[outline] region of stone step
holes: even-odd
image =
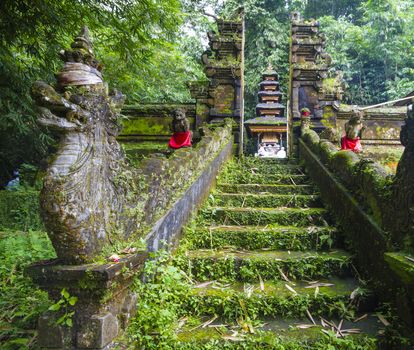
[[[300,227],[312,225],[328,225],[323,217],[327,210],[320,208],[243,208],[221,207],[212,207],[201,210],[200,216],[206,220],[209,223],[217,225],[230,225],[245,226],[253,225],[262,226],[271,224],[284,225],[290,225]]]
[[[201,281],[215,280],[224,281],[257,282],[259,276],[264,280],[281,280],[285,276],[290,279],[309,279],[326,278],[333,276],[341,277],[350,275],[350,270],[351,258],[349,254],[341,250],[334,250],[326,252],[310,251],[304,251],[258,250],[250,251],[226,249],[218,250],[191,250],[182,255],[175,256],[175,264],[189,274],[194,280]]]
[[[322,201],[318,195],[302,195],[280,194],[256,194],[218,193],[210,196],[209,203],[212,205],[234,207],[270,208],[283,207],[300,207],[304,208],[309,207],[322,207]]]
[[[286,318],[274,317],[262,318],[253,322],[243,319],[239,321],[227,322],[212,315],[206,315],[198,318],[191,317],[189,322],[177,331],[177,349],[224,349],[228,350],[255,349],[337,349],[338,341],[333,337],[329,339],[324,332],[332,331],[332,326],[317,318],[314,319],[316,326],[307,318]],[[337,319],[327,320],[337,327],[341,324],[341,330],[358,330],[362,333],[350,333],[344,331],[347,339],[351,338],[353,343],[353,349],[376,350],[377,345],[375,337],[381,329],[381,325],[375,315],[369,314],[359,321]],[[354,320],[358,320],[358,314]]]
[[[234,184],[222,183],[216,186],[216,191],[220,193],[231,193],[244,194],[248,193],[255,194],[274,194],[299,195],[314,195],[318,193],[315,187],[311,185],[289,185],[267,184]]]
[[[200,228],[186,231],[186,238],[191,244],[192,249],[197,249],[208,248],[213,249],[231,247],[236,247],[239,249],[254,250],[264,248],[269,248],[273,250],[307,250],[311,249],[322,250],[330,249],[337,240],[337,232],[336,228],[327,226],[323,227],[313,226],[302,227],[269,225],[267,226],[213,226],[204,228]]]
[[[309,178],[303,174],[293,174],[289,175],[283,174],[263,174],[259,173],[243,171],[244,172],[228,173],[220,177],[218,183],[250,184],[252,183],[261,184],[284,184],[295,185],[304,184],[309,182]]]
[[[308,282],[302,281],[266,281],[262,282],[258,280],[253,284],[237,282],[228,284],[212,281],[196,284],[193,288],[187,304],[189,313],[193,315],[213,314],[219,316],[224,320],[229,321],[236,320],[246,314],[252,320],[265,316],[272,316],[306,318],[308,311],[314,318],[323,317],[327,319],[352,317],[357,311],[366,311],[369,306],[369,297],[365,289],[360,288],[356,280],[352,278],[341,279],[337,278],[331,278]],[[345,310],[344,305],[348,306]]]
[[[294,164],[281,164],[271,163],[245,164],[242,162],[232,162],[227,164],[223,171],[220,173],[219,177],[226,178],[233,178],[239,176],[249,176],[249,174],[256,174],[260,176],[273,175],[304,175],[305,173],[300,165]]]

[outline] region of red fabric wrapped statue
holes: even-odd
[[[174,133],[171,138],[169,142],[169,147],[173,149],[178,149],[184,147],[192,147],[191,139],[192,137],[190,129],[189,131],[190,125],[188,120],[183,109],[178,109],[174,111],[172,126],[172,129]]]
[[[362,112],[356,111],[355,113],[345,125],[345,136],[342,137],[341,142],[341,150],[350,150],[357,153],[362,151],[362,148],[360,140],[360,135],[363,128],[362,119],[363,115]]]
[[[346,136],[343,136],[341,140],[341,150],[351,150],[357,153],[362,151],[362,147],[360,142],[360,138],[358,137],[355,139],[351,139]]]
[[[191,139],[191,133],[192,132],[189,131],[185,132],[175,132],[172,136],[169,142],[169,147],[174,149],[178,149],[184,147],[190,147],[192,146]]]

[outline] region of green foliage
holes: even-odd
[[[180,29],[185,18],[180,0],[151,1],[125,0],[111,0],[104,3],[97,0],[84,1],[73,4],[48,0],[23,1],[5,0],[0,5],[0,112],[2,116],[0,124],[0,187],[5,185],[19,165],[24,162],[39,165],[40,160],[48,153],[53,142],[51,135],[38,127],[36,123],[36,114],[28,90],[37,78],[53,83],[53,75],[62,65],[58,58],[58,52],[63,48],[68,47],[72,39],[84,24],[88,25],[91,31],[96,55],[105,65],[104,77],[111,85],[121,89],[127,97],[127,102],[142,101],[187,101],[190,97],[186,85],[187,81],[203,77],[198,61],[193,58],[200,55],[201,46],[195,43],[199,40]],[[186,54],[187,49],[192,51]]]
[[[71,296],[65,287],[61,292],[61,298],[55,303],[51,305],[48,309],[49,311],[58,312],[60,317],[56,320],[56,324],[71,327],[73,326],[73,322],[72,318],[75,312],[72,307],[77,303],[78,299],[76,296]]]
[[[414,15],[412,9],[412,1],[382,0],[363,1],[359,10],[361,17],[356,23],[351,17],[343,16],[337,19],[327,16],[320,18],[321,28],[327,37],[327,49],[333,59],[335,69],[342,70],[348,86],[346,93],[346,101],[356,104],[372,104],[401,97],[414,90],[414,76],[413,27]]]
[[[168,254],[164,251],[156,254],[153,259],[146,262],[144,270],[145,283],[137,278],[134,284],[134,290],[138,294],[137,313],[132,321],[127,334],[128,341],[133,343],[135,347],[150,349],[173,349],[172,342],[175,338],[175,329],[187,295],[189,291],[189,285],[185,278],[185,275],[176,267],[172,265]]]
[[[23,349],[28,347],[35,342],[36,333],[35,331],[37,319],[41,313],[47,310],[50,304],[46,293],[34,286],[30,279],[24,276],[24,271],[25,267],[34,262],[43,259],[47,259],[55,257],[55,252],[45,232],[35,231],[24,232],[14,231],[4,231],[0,233],[0,258],[2,262],[0,266],[0,342],[2,345],[2,349]]]
[[[4,229],[6,228],[25,231],[30,229],[33,230],[43,230],[43,224],[41,221],[39,213],[39,192],[31,189],[23,189],[23,188],[16,191],[0,191],[0,229]]]

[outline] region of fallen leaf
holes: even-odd
[[[315,289],[314,295],[315,299],[318,295],[319,293],[319,288],[318,285]]]
[[[295,295],[299,294],[293,289],[293,288],[286,284],[285,283],[285,287]]]
[[[307,308],[306,311],[307,315],[313,324],[316,325],[316,324],[311,314]]]
[[[350,296],[350,299],[353,300],[354,300],[357,295],[358,295],[359,289],[360,288],[355,288],[357,289],[353,290]]]
[[[316,283],[303,287],[308,289],[310,288],[325,287],[329,287],[334,286],[334,284],[328,283]]]
[[[290,282],[290,280],[288,278],[281,269],[282,268],[278,267],[277,268],[281,276],[286,282]]]
[[[238,341],[243,341],[244,339],[244,338],[240,336],[224,335],[223,334],[222,339],[226,340],[235,341],[235,342]]]
[[[366,318],[367,316],[368,318],[368,314],[365,314],[361,316],[354,320],[353,322],[356,323]]]
[[[265,289],[264,283],[263,280],[259,274],[259,279],[261,292],[262,291],[266,290]]]
[[[388,327],[390,324],[385,318],[384,316],[378,313],[377,315],[376,315],[381,322],[386,327]]]
[[[408,257],[410,256],[405,256],[405,258],[411,262],[414,262],[414,258]]]
[[[201,326],[202,328],[206,328],[208,326],[218,318],[218,316],[214,316],[213,318],[207,321],[203,324]]]
[[[208,286],[214,283],[216,281],[209,281],[205,282],[195,285],[194,288],[203,288]]]
[[[299,324],[294,326],[298,327],[296,328],[302,329],[306,329],[311,328],[317,326],[313,324]]]

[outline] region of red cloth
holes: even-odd
[[[303,113],[302,111],[302,116],[305,117],[306,117],[310,116],[310,112],[306,111],[304,111]]]
[[[191,139],[191,133],[192,132],[189,131],[185,132],[177,132],[173,134],[169,142],[169,147],[173,148],[174,149],[178,149],[184,147],[190,147],[192,146]]]
[[[361,143],[359,138],[353,139],[347,138],[349,137],[344,136],[341,140],[341,150],[351,150],[355,152],[360,152],[362,149]]]

